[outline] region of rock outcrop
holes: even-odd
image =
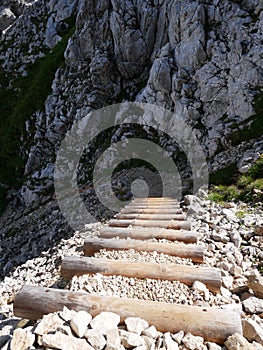
[[[74,29],[70,34],[64,54],[65,62],[57,68],[53,78],[52,89],[47,94],[43,108],[35,110],[26,123],[27,134],[23,136],[24,179],[19,195],[25,204],[37,206],[49,199],[52,191],[55,154],[66,132],[74,122],[85,116],[90,110],[125,100],[152,103],[173,111],[192,127],[206,154],[211,172],[235,164],[243,171],[263,150],[262,136],[257,127],[258,117],[254,102],[259,96],[263,82],[262,41],[263,21],[262,4],[260,0],[235,1],[221,1],[216,0],[196,1],[163,0],[145,1],[131,0],[127,1],[111,0],[88,1],[77,0],[23,1],[4,2],[1,8],[0,23],[2,32],[0,55],[2,70],[9,77],[8,86],[14,88],[15,79],[27,74],[29,67],[41,57],[48,57],[49,49],[54,49],[69,30]]]

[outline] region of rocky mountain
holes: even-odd
[[[66,132],[74,122],[84,117],[92,110],[123,101],[146,102],[166,108],[175,113],[192,128],[204,151],[211,172],[245,170],[263,151],[262,127],[263,45],[263,4],[261,0],[226,1],[212,0],[187,1],[173,0],[97,0],[34,0],[3,0],[0,9],[0,55],[1,71],[0,75],[1,151],[1,163],[0,182],[6,187],[15,187],[21,202],[26,206],[37,207],[51,198],[53,194],[53,173],[56,153]]]

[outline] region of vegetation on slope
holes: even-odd
[[[263,202],[263,156],[262,154],[252,167],[244,174],[237,177],[235,181],[232,185],[218,185],[214,187],[209,196],[209,199],[218,202],[230,201],[237,200],[254,203],[259,202]]]
[[[25,124],[32,116],[35,112],[44,110],[44,106],[46,99],[51,92],[52,81],[54,80],[55,73],[59,67],[63,66],[64,62],[64,54],[69,37],[71,37],[75,29],[75,18],[70,18],[67,22],[67,30],[63,32],[62,40],[51,50],[46,52],[45,56],[36,60],[33,64],[27,67],[27,76],[15,79],[12,83],[12,88],[8,88],[10,81],[10,77],[6,76],[5,72],[2,72],[0,78],[2,86],[0,94],[0,184],[4,184],[15,188],[19,187],[23,172],[25,159],[21,156],[21,150],[22,140],[26,133]],[[4,201],[6,194],[6,190],[4,186],[0,186],[0,203],[1,201],[0,212],[4,207]]]

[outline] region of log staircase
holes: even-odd
[[[136,198],[109,222],[108,226],[102,228],[98,238],[86,238],[83,247],[84,257],[76,256],[65,257],[61,266],[61,275],[65,278],[87,274],[119,275],[144,279],[149,278],[167,280],[176,280],[191,286],[196,281],[202,281],[212,293],[219,293],[222,282],[220,269],[197,265],[203,262],[205,247],[197,243],[197,234],[191,230],[191,226],[182,211],[177,201],[171,198]],[[105,296],[100,296],[79,292],[33,286],[25,286],[17,293],[14,304],[14,312],[16,316],[34,320],[41,318],[45,314],[61,310],[65,306],[76,311],[85,310],[94,316],[103,311],[115,312],[121,316],[121,321],[130,316],[142,317],[160,331],[175,333],[181,330],[201,336],[207,341],[215,342],[222,344],[228,336],[234,333],[242,333],[241,319],[238,313],[218,308],[169,304],[160,302]],[[95,258],[93,255],[102,249],[111,250],[126,250],[131,249],[138,251],[156,252],[191,259],[195,264],[194,266],[170,264],[164,264]],[[166,239],[165,244],[151,239]]]

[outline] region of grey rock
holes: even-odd
[[[184,332],[182,331],[180,331],[174,334],[171,334],[172,338],[173,339],[180,345],[184,336]]]
[[[227,349],[228,350],[254,350],[254,346],[247,341],[243,336],[237,333],[236,333],[227,338],[227,339],[224,343]]]
[[[118,329],[111,329],[106,331],[106,336],[107,341],[105,350],[120,350],[122,347],[121,342],[121,338],[120,338]]]
[[[146,336],[154,339],[156,338],[158,334],[155,326],[152,325],[152,326],[145,328],[142,332],[142,334]]]
[[[171,90],[171,75],[170,73],[171,69],[169,61],[169,58],[165,57],[163,58],[156,59],[152,67],[150,74],[149,82],[152,86],[153,90],[158,91],[162,91],[165,93],[169,93]]]
[[[68,350],[93,350],[93,348],[89,345],[85,339],[81,339],[69,336],[64,334],[60,332],[56,332],[55,334],[44,334],[42,338],[42,342],[44,346],[57,349],[62,349],[66,346]]]
[[[0,6],[0,31],[2,31],[9,27],[15,20],[16,18],[15,14],[12,12],[10,8],[3,8],[2,11]]]
[[[249,298],[243,301],[242,304],[244,308],[245,311],[252,314],[256,314],[263,313],[263,299],[261,299],[254,297],[249,297]]]
[[[35,341],[35,335],[29,330],[20,328],[16,328],[18,329],[15,329],[13,335],[10,345],[10,349],[13,350],[26,350],[32,346]]]
[[[148,326],[149,328],[149,326],[148,322],[140,318],[136,317],[130,317],[125,319],[125,323],[128,331],[136,333],[140,335]]]
[[[58,328],[63,325],[64,321],[56,314],[47,314],[49,315],[44,315],[42,319],[37,325],[35,329],[34,328],[34,333],[38,335],[42,335],[47,334],[47,333],[56,331],[57,329]]]
[[[263,345],[263,327],[261,326],[255,321],[251,319],[243,319],[242,321],[243,333],[244,337],[246,337],[250,342],[255,341],[262,345]]]
[[[85,334],[87,332],[88,326],[90,323],[92,319],[92,316],[87,312],[82,310],[82,311],[77,312],[72,318],[70,322],[70,325],[72,329],[77,335],[78,337],[82,338]]]
[[[64,320],[67,322],[72,320],[73,316],[77,315],[76,314],[76,311],[72,310],[70,310],[65,306],[64,306],[62,311],[59,312],[59,316]]]
[[[194,336],[190,333],[187,333],[182,340],[182,342],[185,346],[191,350],[199,349],[201,350],[205,350],[206,348],[204,344],[204,340],[203,338],[198,336]]]
[[[206,343],[208,350],[220,350],[222,349],[221,346],[220,346],[215,343],[209,342]]]
[[[263,277],[258,274],[252,274],[248,279],[248,283],[247,283],[249,288],[253,290],[254,294],[259,298],[263,299]]]
[[[94,318],[93,319],[90,323],[90,326],[94,329],[99,331],[104,335],[106,334],[108,330],[115,329],[116,329],[118,325],[120,322],[120,316],[114,313],[110,312],[102,312]]]
[[[85,339],[86,337],[88,341],[92,347],[96,350],[101,350],[105,347],[106,343],[106,339],[105,338],[101,333],[96,330],[92,329],[88,329],[85,334]]]
[[[263,226],[258,225],[254,228],[254,232],[256,236],[257,235],[262,236],[263,234]]]
[[[141,346],[145,344],[145,341],[143,337],[135,333],[124,331],[126,330],[119,330],[119,332],[121,340],[122,345],[126,348],[131,348]]]
[[[179,349],[178,344],[177,342],[173,340],[169,332],[165,332],[167,333],[164,333],[164,344],[167,350],[175,350]]]

